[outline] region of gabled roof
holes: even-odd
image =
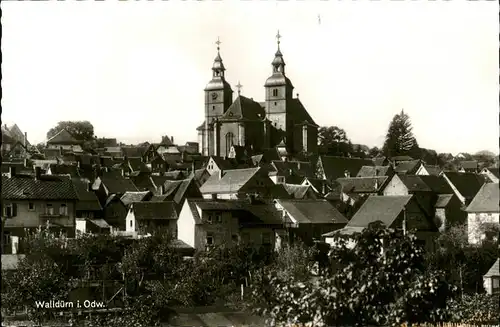
[[[307,177],[314,177],[314,171],[313,167],[310,162],[300,161],[290,161],[272,160],[272,164],[276,169],[279,175],[283,176],[287,176],[294,175],[302,177],[306,176]]]
[[[492,173],[495,177],[500,178],[499,168],[485,168],[484,167],[483,172],[488,171]]]
[[[371,223],[380,220],[389,228],[401,213],[413,197],[410,195],[407,196],[369,196],[360,208],[348,223],[346,227],[367,227]]]
[[[461,167],[467,170],[476,170],[478,167],[478,162],[476,161],[461,161],[460,164]]]
[[[421,163],[421,160],[413,160],[409,161],[402,161],[397,164],[395,168],[395,172],[399,174],[414,174],[418,169]]]
[[[142,157],[148,147],[144,146],[122,146],[121,148],[122,152],[125,157]]]
[[[300,224],[330,224],[343,224],[347,223],[347,219],[331,204],[326,200],[321,199],[319,200],[294,200],[280,199],[276,201]]]
[[[418,177],[431,189],[431,191],[437,194],[452,194],[454,193],[452,189],[446,181],[444,177],[443,176],[429,175],[422,175]]]
[[[485,183],[477,193],[465,211],[470,212],[485,213],[487,212],[500,213],[500,189],[498,183]]]
[[[45,143],[50,144],[51,144],[60,145],[58,144],[65,145],[75,145],[83,143],[74,138],[66,129],[62,129],[56,134],[52,137]]]
[[[199,212],[206,211],[231,211],[234,213],[234,217],[238,218],[240,226],[259,225],[282,225],[283,222],[281,213],[271,204],[251,204],[245,200],[214,200],[192,199],[188,199],[187,203],[197,225],[202,223]]]
[[[126,206],[127,206],[135,202],[139,202],[143,201],[153,194],[149,191],[143,191],[141,192],[126,192],[122,195],[120,199],[122,203]]]
[[[226,170],[222,171],[222,178],[219,179],[219,172],[212,175],[208,179],[200,188],[201,193],[231,193],[238,192],[259,170],[258,166],[257,168],[238,169],[230,170]]]
[[[324,188],[326,192],[330,187],[330,183],[326,180],[316,178],[308,177],[304,177],[301,183],[301,184],[305,182],[306,180],[308,181],[310,185],[312,185],[314,189],[318,192],[322,193]]]
[[[322,167],[327,179],[331,181],[336,179],[340,177],[345,177],[345,173],[347,170],[350,174],[350,176],[356,176],[360,170],[364,166],[373,166],[374,164],[372,160],[368,159],[355,158],[351,158],[331,156],[320,156]]]
[[[435,165],[424,165],[424,167],[429,174],[429,175],[434,176],[439,176],[442,171],[442,170],[439,166]]]
[[[381,176],[377,177],[362,177],[342,178],[338,178],[337,181],[341,184],[342,188],[342,192],[347,194],[352,193],[375,193],[380,191],[382,187],[386,182],[388,178],[387,176]]]
[[[138,190],[136,186],[134,184],[130,179],[120,178],[115,178],[103,176],[99,178],[101,179],[101,181],[104,185],[110,194],[124,194],[127,192],[137,192]]]
[[[285,184],[283,186],[287,192],[292,198],[297,199],[304,199],[308,192],[308,191],[312,190],[309,186],[305,185]]]
[[[405,185],[409,192],[430,192],[432,191],[430,187],[422,180],[421,176],[413,175],[398,175],[398,176],[403,183]]]
[[[265,117],[265,112],[259,103],[240,95],[234,101],[230,106],[225,113],[219,120],[222,121],[243,120],[260,121]]]
[[[152,178],[153,177],[146,174],[144,175],[139,175],[131,178],[135,186],[141,191],[151,191],[153,192],[157,190],[157,186]]]
[[[51,164],[50,167],[51,173],[55,175],[62,175],[67,174],[71,176],[72,177],[79,177],[80,173],[78,167],[74,165],[60,164]]]
[[[173,200],[175,203],[180,204],[184,198],[186,193],[190,186],[193,187],[197,187],[196,184],[192,185],[190,183],[194,183],[194,179],[190,178],[188,179],[173,181],[166,181],[164,185],[165,189],[163,195],[156,198],[161,201],[167,200]],[[201,196],[201,192],[199,195]]]
[[[398,161],[411,161],[415,160],[411,157],[406,155],[401,155],[403,156],[395,156],[390,158],[391,160],[395,162]]]
[[[22,131],[18,126],[16,123],[8,128],[9,133],[9,137],[10,136],[22,144],[24,144],[24,141],[25,135]],[[26,140],[26,146],[30,146],[30,144],[28,140]]]
[[[160,177],[166,177],[168,181],[169,180],[177,180],[182,179],[186,176],[184,176],[184,172],[177,170],[175,171],[173,171],[165,172],[163,176]],[[156,185],[156,182],[155,183]]]
[[[78,178],[73,178],[72,181],[78,197],[78,201],[76,205],[76,210],[83,211],[98,211],[102,209],[102,208],[96,195],[91,189],[89,192],[88,185],[90,184],[90,180]]]
[[[290,108],[289,111],[291,115],[293,120],[297,122],[306,122],[313,125],[318,126],[309,114],[299,99],[300,98],[295,98],[290,100],[289,104]]]
[[[387,176],[389,172],[393,170],[391,166],[362,166],[358,173],[355,177],[366,177],[383,176]]]
[[[447,172],[444,173],[444,174],[460,193],[464,197],[469,200],[471,200],[475,197],[479,190],[485,182],[484,177],[480,175],[473,173],[448,172]]]
[[[209,160],[212,159],[212,161],[216,164],[219,169],[225,170],[243,168],[248,168],[248,165],[243,164],[238,162],[237,160],[230,158],[225,159],[220,157],[215,156],[211,156]]]
[[[500,277],[500,259],[497,259],[495,262],[484,276],[485,277]],[[3,258],[2,259],[3,261]]]
[[[39,180],[32,177],[14,176],[10,178],[2,177],[2,185],[1,194],[3,199],[14,200],[79,200],[71,179],[64,176],[60,176],[42,175]]]
[[[450,202],[451,200],[455,195],[453,194],[439,194],[436,202],[434,206],[436,207],[434,208],[446,208]]]
[[[163,220],[161,219],[170,220],[176,220],[178,217],[174,202],[165,201],[163,202],[136,202],[132,204],[131,209],[134,213],[136,219],[139,220]]]

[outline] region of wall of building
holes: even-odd
[[[5,200],[3,206],[14,203],[17,203],[17,215],[18,216],[6,219],[5,228],[14,227],[22,227],[31,228],[46,224],[44,220],[49,219],[55,223],[66,227],[75,228],[75,219],[76,213],[75,206],[75,202],[53,201],[14,201],[14,202]],[[49,216],[45,217],[46,204],[52,204],[54,215],[49,218]],[[58,217],[60,204],[65,204],[67,207],[67,215]],[[31,202],[34,206],[32,210],[30,210],[29,205]]]
[[[408,195],[408,190],[404,184],[401,180],[397,175],[394,175],[393,177],[385,187],[383,191],[383,195],[386,196],[399,196]]]
[[[178,234],[177,238],[182,241],[194,248],[195,248],[195,221],[188,203],[188,201],[185,201],[183,206],[179,214],[179,217],[177,221],[177,234]]]
[[[477,244],[483,239],[484,235],[482,225],[486,223],[490,223],[500,225],[500,213],[468,213],[467,221],[468,233],[468,239],[470,244]]]

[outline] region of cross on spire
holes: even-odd
[[[277,35],[276,35],[278,47],[279,47],[281,37],[282,37],[279,32],[279,29],[277,32]]]
[[[240,94],[242,86],[240,83],[240,81],[238,81],[238,85],[237,83],[236,87],[238,90],[238,94]]]
[[[218,36],[216,43],[215,41],[215,43],[217,46],[217,50],[219,51],[220,50],[220,46],[221,42]]]

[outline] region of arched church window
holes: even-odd
[[[231,148],[233,145],[234,138],[234,134],[230,132],[228,132],[225,136],[226,154],[227,157],[229,153]]]
[[[273,95],[274,97],[278,96],[278,89],[273,89]]]

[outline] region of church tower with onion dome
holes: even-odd
[[[225,78],[225,68],[220,53],[220,43],[219,38],[216,43],[217,45],[217,54],[214,60],[212,71],[212,78],[205,88],[205,121],[198,129],[199,141],[203,155],[207,156],[216,154],[216,150],[218,138],[216,125],[218,120],[227,110],[233,101],[233,91],[230,85]]]

